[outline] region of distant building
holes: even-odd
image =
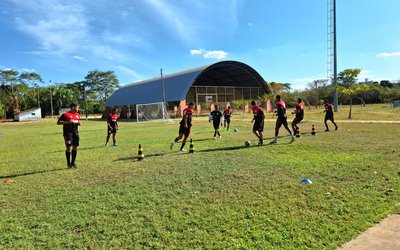
[[[14,116],[14,120],[19,121],[25,121],[40,120],[41,118],[41,108],[33,108],[35,109],[31,109],[23,111],[22,111]]]

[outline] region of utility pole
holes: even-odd
[[[334,28],[333,32],[334,52],[334,73],[333,71],[334,77],[334,84],[335,88],[334,97],[334,112],[337,112],[338,110],[338,90],[336,89],[337,85],[337,48],[336,29],[336,0],[333,0],[333,16],[334,22],[333,20]]]
[[[53,110],[52,95],[51,82],[53,81],[49,80],[50,95],[50,99],[51,111],[51,117],[53,118],[54,113]]]
[[[338,92],[336,88],[337,86],[337,48],[336,25],[336,0],[327,0],[327,39],[328,43],[327,50],[327,77],[329,81],[334,87],[334,94],[333,92],[334,98],[333,102],[334,104],[334,112],[338,112]]]

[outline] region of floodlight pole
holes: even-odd
[[[333,83],[335,87],[334,94],[334,112],[337,112],[338,110],[338,99],[337,80],[337,48],[336,29],[336,0],[333,0],[333,38],[334,60],[333,64],[334,68],[333,73],[334,74],[333,79],[334,82]]]

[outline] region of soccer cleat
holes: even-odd
[[[172,142],[170,145],[170,150],[172,150],[175,144],[175,142]]]
[[[276,144],[277,142],[278,141],[274,139],[270,141],[270,144]]]
[[[223,137],[220,135],[219,138],[220,139]]]
[[[73,168],[77,169],[77,164],[75,163],[71,163],[71,168]]]
[[[294,136],[292,136],[291,143],[295,141],[296,140]]]
[[[263,144],[263,140],[260,140],[257,145],[260,146],[264,145]]]
[[[336,127],[335,130],[338,130],[338,127]]]
[[[216,137],[213,137],[213,140],[216,140]]]
[[[72,168],[72,165],[71,164],[67,164],[67,168],[70,169]]]
[[[327,129],[326,128],[325,132],[329,132],[331,130]]]
[[[184,152],[188,151],[184,148],[183,147],[180,151]]]
[[[117,146],[119,145],[115,143],[113,144],[111,145],[113,146]]]
[[[105,147],[108,147],[108,141],[105,145]]]

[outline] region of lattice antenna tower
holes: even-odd
[[[327,0],[327,76],[329,83],[334,85],[336,87],[337,83],[337,54],[336,31],[336,0]],[[337,112],[338,104],[338,94],[336,89],[334,91],[334,111]]]

